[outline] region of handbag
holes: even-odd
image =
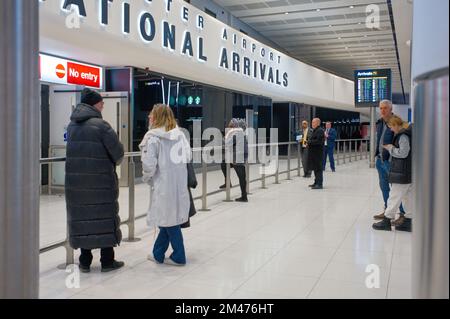
[[[181,225],[180,224],[181,228],[186,228],[190,227],[190,218],[196,215],[197,212],[195,206],[190,188],[191,188],[195,189],[198,185],[197,179],[195,173],[192,163],[187,163],[188,179],[188,186],[187,184],[189,194],[190,202],[189,218],[187,222]]]

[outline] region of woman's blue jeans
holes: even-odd
[[[163,263],[165,258],[165,254],[169,247],[169,243],[173,248],[173,252],[170,257],[173,261],[179,264],[186,264],[186,259],[182,233],[180,226],[175,226],[173,227],[160,227],[160,231],[154,245],[153,252],[154,257],[157,262]]]

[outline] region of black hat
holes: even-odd
[[[87,88],[85,88],[81,93],[81,103],[82,103],[93,106],[102,101],[103,101],[103,97],[97,92]]]

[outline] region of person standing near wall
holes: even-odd
[[[190,201],[188,186],[188,174],[187,165],[191,159],[191,150],[189,142],[183,132],[178,128],[172,111],[169,106],[158,104],[153,109],[149,117],[150,121],[150,128],[140,145],[142,155],[143,181],[150,185],[150,205],[147,215],[147,226],[152,227],[159,227],[159,234],[154,244],[153,251],[147,258],[159,264],[166,264],[183,267],[186,263],[186,257],[181,226],[189,221]],[[169,257],[165,256],[170,244],[174,251]]]
[[[390,162],[389,181],[392,184],[384,218],[379,222],[372,225],[375,230],[382,230],[391,231],[391,220],[393,220],[402,202],[405,206],[408,212],[399,224],[395,224],[395,230],[411,232],[412,226],[411,211],[413,198],[412,197],[413,192],[412,177],[412,153],[411,149],[412,131],[412,126],[410,126],[399,117],[394,115],[388,120],[388,126],[395,134],[392,144],[382,146],[391,154]]]
[[[308,141],[308,149],[309,155],[308,168],[314,170],[315,180],[314,184],[309,186],[313,189],[323,189],[323,165],[324,145],[325,137],[324,130],[320,126],[322,121],[318,118],[314,118],[312,122],[312,128],[313,130]]]
[[[384,100],[380,102],[379,107],[381,118],[376,122],[377,142],[375,151],[376,161],[376,166],[379,176],[379,184],[382,192],[384,203],[384,210],[386,210],[390,192],[389,176],[390,164],[390,152],[384,148],[383,145],[388,145],[392,144],[394,138],[394,134],[387,124],[390,119],[394,115],[392,111],[393,107],[392,102],[388,100]],[[393,223],[395,224],[402,223],[405,213],[403,206],[401,204],[400,209],[400,218]],[[385,217],[385,212],[383,212],[374,216],[374,219],[379,220],[383,220]]]
[[[332,125],[331,121],[326,123],[325,138],[324,156],[323,165],[323,171],[325,171],[326,167],[327,158],[329,158],[330,164],[330,165],[332,172],[335,172],[335,163],[334,158],[335,142],[337,137],[337,133],[335,129],[331,127],[333,126]]]
[[[303,177],[306,178],[310,178],[311,176],[311,171],[308,166],[308,139],[312,133],[312,131],[307,121],[303,121],[302,124],[301,131],[298,137],[298,139],[300,150],[303,169],[304,173]]]
[[[65,186],[68,220],[69,238],[70,244],[73,249],[81,248],[80,263],[80,270],[85,273],[89,272],[93,257],[91,250],[101,248],[101,258],[102,272],[109,272],[123,267],[125,263],[114,260],[114,247],[120,244],[122,237],[120,227],[119,206],[118,202],[119,188],[118,178],[116,174],[116,166],[122,162],[124,155],[124,150],[115,131],[102,117],[104,103],[101,94],[86,88],[82,92],[81,103],[74,109],[67,131],[68,135]]]

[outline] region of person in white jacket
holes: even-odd
[[[149,116],[150,122],[150,128],[140,145],[142,155],[143,173],[143,181],[150,185],[150,205],[147,215],[147,223],[149,227],[159,227],[159,234],[154,244],[153,253],[149,255],[147,259],[160,263],[182,266],[186,264],[185,250],[180,226],[189,220],[190,200],[187,185],[187,164],[191,158],[190,144],[184,134],[177,126],[172,110],[167,105],[157,104]],[[165,255],[169,246],[169,242],[173,249],[173,252],[167,259]]]

